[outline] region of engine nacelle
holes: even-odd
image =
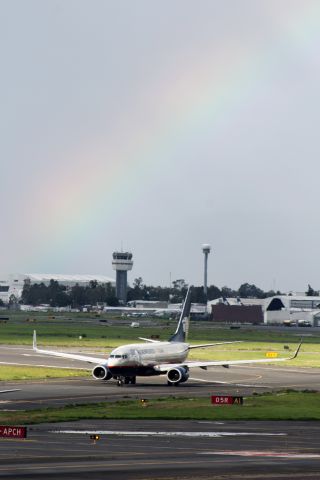
[[[189,373],[187,369],[183,367],[177,367],[170,369],[167,373],[167,378],[169,382],[174,383],[182,383],[188,380],[189,377]]]
[[[92,371],[92,375],[95,379],[100,380],[108,380],[112,378],[112,374],[111,373],[106,366],[102,365],[97,365]]]

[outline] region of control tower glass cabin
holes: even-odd
[[[128,252],[114,252],[113,255],[112,266],[116,273],[116,296],[121,304],[126,304],[127,298],[127,271],[131,270],[133,265],[132,253]]]

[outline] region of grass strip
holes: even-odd
[[[123,343],[136,343],[139,336],[147,337],[158,335],[160,340],[167,340],[176,328],[176,322],[156,322],[152,325],[132,329],[129,325],[110,325],[102,323],[96,323],[91,319],[81,322],[76,319],[70,319],[62,318],[59,322],[45,318],[41,316],[36,316],[31,323],[28,318],[21,317],[17,320],[10,320],[6,323],[0,323],[0,343],[7,345],[32,345],[33,329],[37,330],[39,344],[44,345],[75,346],[90,346],[113,347]],[[218,328],[208,322],[191,322],[189,333],[189,340],[193,343],[240,340],[254,342],[259,346],[260,342],[282,343],[298,343],[300,335],[309,335],[309,329],[293,330],[289,328],[285,330],[256,329],[244,327],[238,330],[231,330],[227,327]],[[319,333],[313,331],[312,336],[305,337],[304,342],[320,346],[320,329]],[[238,344],[239,349],[247,346]]]
[[[80,377],[89,376],[91,372],[84,370],[73,369],[63,368],[49,368],[43,367],[21,366],[0,366],[0,381],[27,380],[36,380],[58,378]]]
[[[320,420],[320,393],[310,392],[284,391],[279,393],[255,395],[244,398],[244,405],[225,405],[215,406],[211,405],[210,398],[179,398],[171,397],[148,400],[143,405],[140,400],[129,400],[110,403],[100,403],[81,405],[72,405],[59,408],[50,408],[34,410],[10,412],[0,412],[0,424],[22,424],[26,425],[41,423],[61,422],[94,419],[137,419],[141,420],[148,419],[163,419],[172,420],[176,419],[191,420]]]

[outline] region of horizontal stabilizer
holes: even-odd
[[[226,342],[221,342],[206,344],[193,345],[189,345],[189,350],[199,348],[205,348],[220,345],[229,344],[238,343],[242,343],[242,341],[228,341]]]
[[[145,341],[145,342],[154,343],[159,343],[159,340],[150,339],[142,337],[138,337],[139,339]]]

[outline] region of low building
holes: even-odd
[[[241,297],[231,298],[222,297],[209,302],[208,303],[208,311],[211,317],[211,320],[218,323],[242,323],[259,324],[263,323],[264,319],[263,313],[264,309],[264,299],[239,298]]]
[[[246,323],[255,324],[262,324],[264,320],[263,314],[263,310],[261,305],[227,305],[223,303],[219,303],[211,306],[211,317],[212,321],[219,323],[238,323],[242,324]]]

